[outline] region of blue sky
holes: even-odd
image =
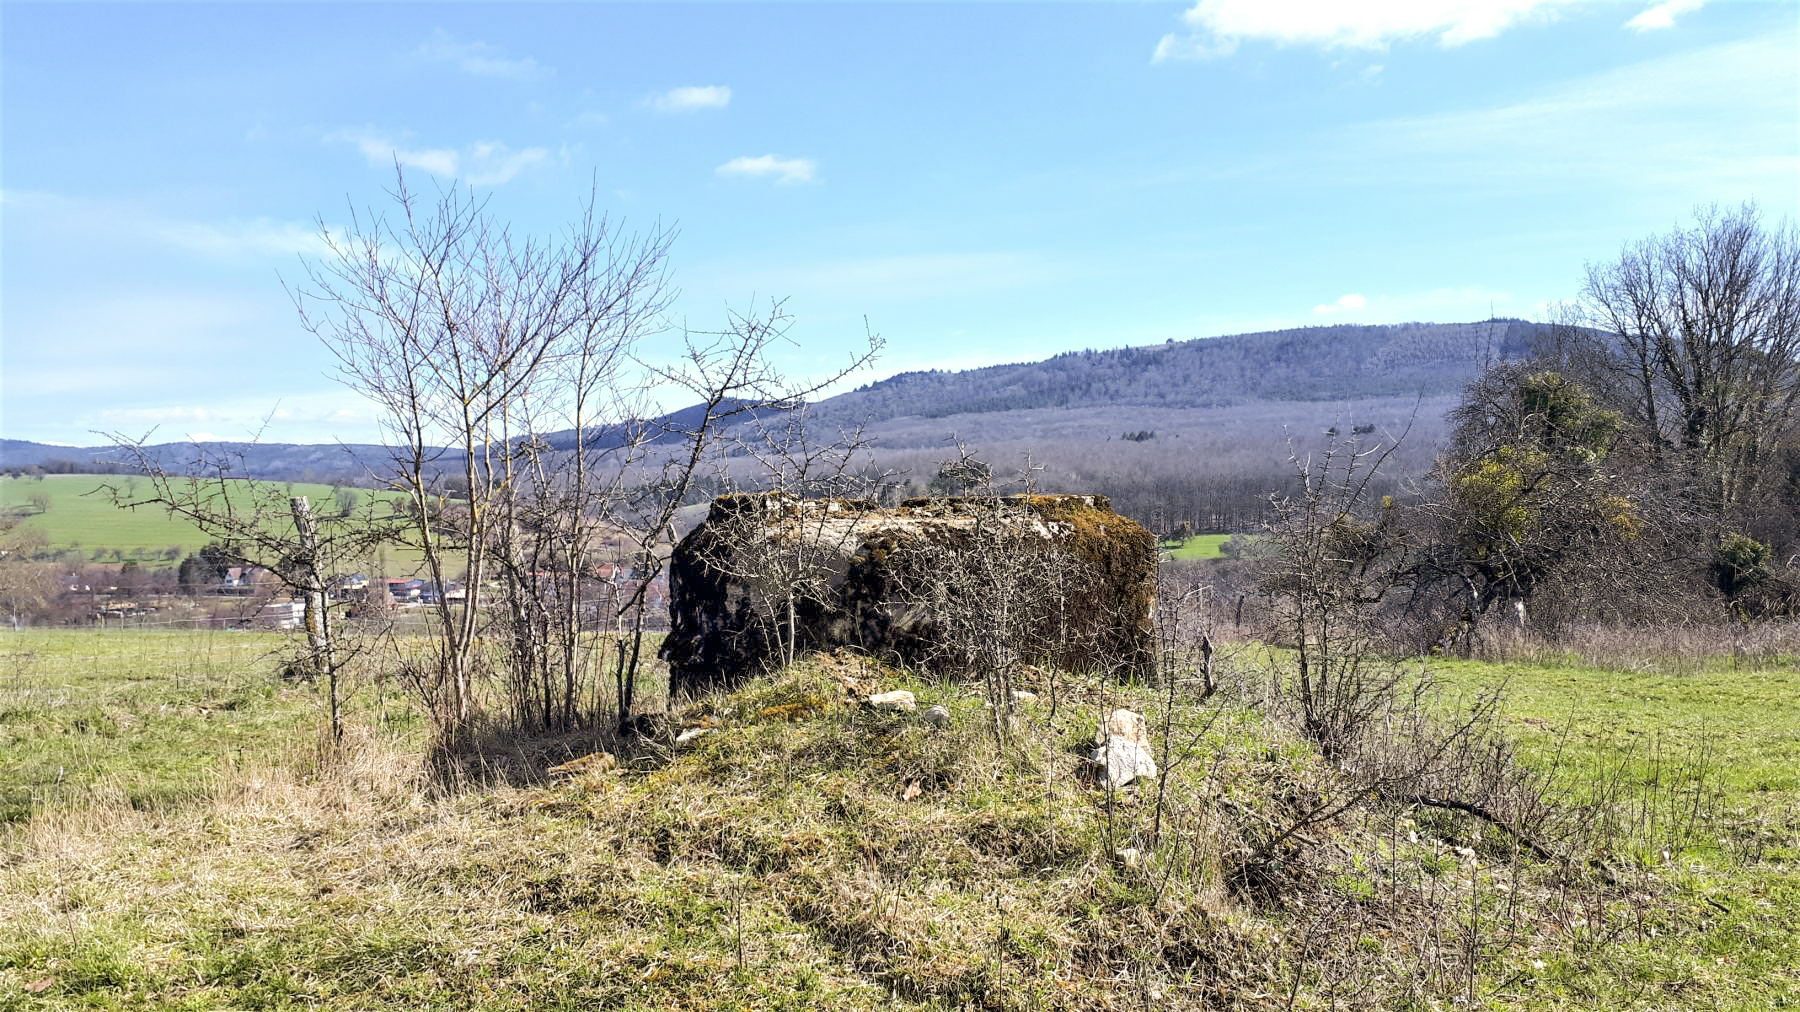
[[[836,364],[869,326],[888,341],[875,375],[1043,358],[1058,352],[1323,323],[1535,317],[1578,292],[1585,265],[1685,221],[1697,204],[1756,200],[1770,219],[1800,216],[1800,8],[1792,2],[1500,0],[1213,0],[1184,4],[37,4],[0,5],[0,387],[0,436],[88,445],[96,432],[226,438],[303,442],[374,437],[371,410],[333,381],[329,356],[299,325],[281,279],[298,277],[320,221],[342,223],[350,205],[380,204],[398,158],[415,184],[470,183],[518,230],[551,233],[572,217],[589,189],[627,226],[675,225],[676,323],[707,329],[758,299],[785,298],[796,320],[781,366],[802,377]]]

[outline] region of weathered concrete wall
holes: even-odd
[[[671,564],[671,625],[661,654],[670,662],[672,693],[732,685],[777,663],[790,638],[797,650],[850,646],[913,666],[952,673],[1010,661],[1051,664],[1072,669],[1142,672],[1151,664],[1155,587],[1154,538],[1138,524],[1113,512],[1105,497],[1073,495],[911,499],[891,509],[856,500],[809,500],[757,495],[722,497],[714,502],[707,520],[677,546]]]

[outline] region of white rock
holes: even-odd
[[[704,736],[712,733],[714,729],[703,727],[697,727],[682,731],[675,739],[675,745],[684,745]]]
[[[1148,746],[1121,735],[1113,735],[1095,750],[1092,760],[1100,769],[1099,783],[1102,788],[1113,789],[1125,786],[1138,779],[1152,779],[1158,775],[1158,768]]]
[[[1137,868],[1141,861],[1141,855],[1138,849],[1128,847],[1117,850],[1117,856],[1126,867],[1131,868]]]
[[[1091,761],[1100,768],[1100,786],[1107,789],[1122,787],[1138,779],[1150,779],[1159,775],[1149,740],[1145,718],[1141,714],[1120,707],[1108,715],[1096,731],[1094,740],[1097,746]]]
[[[1094,741],[1095,745],[1103,745],[1109,738],[1121,737],[1148,748],[1149,742],[1145,718],[1136,712],[1124,708],[1114,710],[1102,723],[1095,734]]]
[[[1021,704],[1035,702],[1038,698],[1036,694],[1028,691],[1020,690],[1014,690],[1011,694],[1011,698],[1015,704]]]
[[[943,705],[934,705],[925,712],[923,719],[928,723],[940,727],[948,726],[952,720],[950,712]]]
[[[908,690],[895,690],[889,692],[873,694],[868,697],[868,704],[877,709],[910,712],[917,709],[915,695]]]

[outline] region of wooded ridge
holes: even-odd
[[[1423,436],[1441,432],[1441,415],[1455,395],[1489,363],[1521,357],[1543,325],[1500,318],[1478,323],[1324,326],[1168,342],[1160,345],[1063,353],[1046,360],[968,370],[906,372],[812,404],[810,423],[820,431],[862,425],[872,445],[892,452],[947,447],[950,433],[978,448],[1034,441],[1153,440],[1170,426],[1216,430],[1239,416],[1279,443],[1282,424],[1312,428],[1316,422],[1389,425],[1398,407],[1418,404]],[[269,480],[363,483],[386,454],[380,445],[174,441],[150,446],[170,469],[202,454],[240,460],[241,476]],[[119,456],[113,445],[71,447],[0,438],[0,469],[93,472],[116,468]],[[686,407],[648,423],[677,432],[693,409]],[[590,443],[619,439],[624,425],[590,436]],[[566,432],[543,437],[555,448],[568,449]]]

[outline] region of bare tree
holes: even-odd
[[[1644,479],[1636,441],[1629,438],[1619,413],[1600,406],[1584,387],[1539,361],[1496,366],[1468,386],[1463,402],[1451,414],[1456,429],[1423,500],[1400,512],[1412,515],[1416,535],[1410,572],[1415,619],[1423,599],[1440,613],[1427,639],[1467,648],[1485,617],[1505,603],[1520,617],[1526,604],[1546,588],[1620,587],[1638,584],[1663,567],[1658,549],[1667,520],[1662,498]]]
[[[1150,674],[1157,662],[1149,633],[1154,597],[1155,540],[1135,523],[1106,523],[1111,507],[1098,497],[1038,495],[1039,468],[1028,455],[1014,479],[994,482],[991,468],[959,443],[957,456],[937,469],[960,493],[934,503],[957,521],[954,533],[900,546],[891,565],[917,574],[904,585],[932,631],[926,665],[936,670],[980,679],[991,703],[992,733],[1002,742],[1011,735],[1014,676],[1030,664],[1119,677]],[[1140,578],[1139,594],[1128,589]]]
[[[1333,440],[1318,454],[1291,452],[1299,491],[1273,499],[1277,520],[1266,533],[1276,551],[1266,564],[1263,586],[1274,602],[1279,634],[1295,650],[1293,691],[1283,694],[1296,705],[1301,730],[1331,759],[1354,753],[1376,716],[1389,705],[1406,675],[1399,668],[1378,662],[1371,643],[1374,610],[1405,575],[1404,533],[1391,500],[1377,506],[1368,502],[1368,489],[1395,443]]]
[[[516,238],[470,191],[454,186],[427,200],[411,189],[397,165],[392,213],[350,211],[350,226],[338,232],[320,223],[326,253],[307,264],[305,284],[291,292],[304,324],[337,357],[343,382],[376,402],[394,454],[376,476],[408,501],[412,538],[436,589],[436,654],[431,660],[432,712],[448,744],[462,748],[473,712],[485,581],[518,557],[519,494],[530,475],[518,447],[540,418],[572,412],[580,440],[592,420],[591,399],[607,390],[634,342],[657,323],[670,295],[663,266],[673,233],[660,228],[641,236],[620,235],[588,202],[562,238]],[[460,569],[464,591],[460,603],[443,592]],[[460,499],[443,494],[445,477],[454,478]]]
[[[1747,501],[1766,482],[1770,459],[1793,422],[1800,393],[1800,235],[1791,223],[1765,227],[1755,206],[1747,204],[1729,212],[1713,207],[1698,209],[1692,225],[1626,247],[1616,262],[1589,266],[1578,322],[1593,330],[1572,329],[1564,335],[1614,402],[1652,438],[1652,447],[1663,471],[1692,467],[1702,472],[1707,483],[1698,506],[1723,514]]]
[[[10,511],[0,510],[0,614],[4,614],[17,629],[24,616],[40,607],[54,595],[56,588],[50,568],[37,562],[37,557],[45,551],[47,542],[42,530],[22,525],[19,517]]]
[[[329,605],[329,589],[367,559],[378,543],[393,537],[393,518],[381,512],[372,498],[359,513],[315,515],[307,496],[290,496],[281,485],[245,480],[242,456],[221,455],[196,445],[196,457],[173,470],[147,444],[148,436],[134,439],[115,434],[112,439],[129,467],[143,476],[101,487],[112,503],[121,508],[153,507],[187,520],[216,542],[218,554],[266,569],[280,586],[303,601],[302,625],[305,643],[286,666],[293,674],[325,684],[328,728],[333,743],[342,742],[343,675],[350,664],[370,647],[364,638],[348,644],[340,634]]]
[[[980,679],[990,705],[990,731],[1003,743],[1012,733],[1012,678],[1023,665],[1050,658],[1042,627],[1046,613],[1059,633],[1070,626],[1063,605],[1071,598],[1066,583],[1086,575],[1068,573],[1068,560],[1036,549],[1019,535],[1036,521],[1029,502],[1037,478],[1029,463],[1011,488],[993,483],[991,469],[959,443],[957,457],[939,467],[940,486],[966,500],[967,527],[959,538],[924,543],[912,548],[918,566],[929,575],[915,585],[929,608],[936,634],[934,668]]]
[[[866,501],[878,497],[893,474],[857,468],[857,461],[870,449],[859,428],[822,437],[812,423],[811,411],[804,405],[774,414],[760,413],[732,433],[720,466],[719,486],[730,491],[738,507],[753,514],[709,553],[709,564],[745,589],[747,604],[761,616],[758,624],[775,643],[774,664],[791,665],[802,645],[801,614],[829,607],[834,581],[842,578],[841,566],[861,540],[854,518]]]
[[[692,394],[700,402],[686,413],[686,420],[668,425],[658,438],[673,437],[677,450],[665,458],[659,475],[635,488],[631,501],[637,514],[639,576],[633,594],[622,602],[621,615],[629,615],[630,630],[621,629],[614,667],[621,729],[629,725],[643,643],[644,597],[656,579],[665,572],[673,545],[676,512],[698,492],[728,428],[739,423],[778,418],[801,409],[810,398],[870,363],[882,348],[882,338],[865,328],[865,344],[851,352],[844,366],[826,376],[796,383],[788,381],[770,361],[770,351],[786,339],[791,320],[781,300],[746,313],[732,313],[724,331],[688,331],[683,359],[671,366],[652,368],[657,380]],[[787,448],[787,453],[830,455],[798,442]],[[764,463],[776,468],[776,481],[781,479],[780,463],[772,458]],[[741,435],[731,445],[744,446]]]

